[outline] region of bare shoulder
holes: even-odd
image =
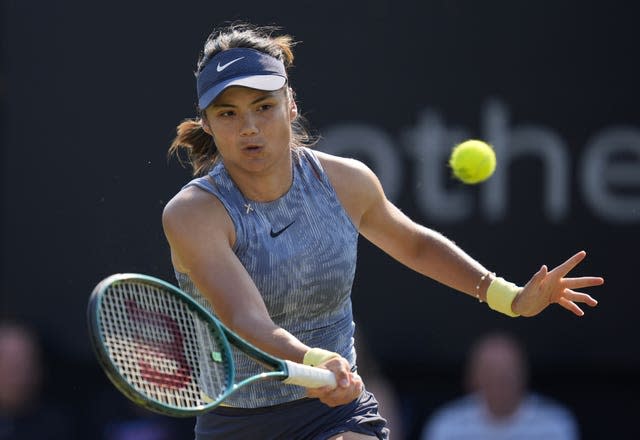
[[[202,190],[193,186],[189,186],[179,191],[166,205],[163,210],[163,220],[175,220],[186,217],[188,217],[184,215],[190,212],[213,209],[213,205],[215,205],[215,198],[207,194]]]
[[[384,199],[384,194],[379,180],[375,174],[367,165],[360,161],[355,159],[336,156],[321,152],[316,151],[316,154],[324,169],[341,202],[351,217],[354,224],[359,225],[363,214],[372,206]]]
[[[331,182],[338,192],[341,188],[359,191],[368,191],[377,189],[379,185],[379,180],[373,171],[365,164],[361,161],[356,159],[337,156],[322,152],[314,151],[320,161]]]
[[[213,195],[195,186],[191,186],[181,190],[169,201],[163,210],[162,217],[163,226],[168,236],[173,232],[180,233],[187,233],[190,231],[201,231],[209,228],[214,229],[222,227],[223,230],[228,228],[232,223],[222,203]]]

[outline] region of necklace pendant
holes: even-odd
[[[246,210],[246,214],[248,214],[254,210],[250,203],[245,203],[244,206]]]

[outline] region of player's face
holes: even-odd
[[[230,171],[257,172],[270,172],[278,170],[277,166],[289,166],[290,148],[292,132],[291,123],[297,114],[297,109],[290,99],[284,88],[274,92],[263,91],[237,86],[226,89],[206,110],[203,126],[207,132],[213,136],[219,152],[224,159],[226,168]]]

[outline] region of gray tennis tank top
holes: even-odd
[[[351,291],[355,273],[358,232],[341,204],[320,163],[313,151],[307,148],[293,149],[293,183],[288,192],[277,200],[265,203],[247,200],[233,182],[222,163],[217,163],[208,175],[191,181],[186,186],[194,185],[214,195],[222,202],[234,224],[236,240],[233,250],[253,280],[261,294],[273,321],[311,347],[319,347],[339,353],[355,366],[354,331],[351,297]],[[269,381],[258,381],[239,390],[225,401],[226,405],[248,408],[268,406],[302,398],[305,394],[305,388]],[[233,353],[237,368],[237,381],[262,371],[257,364],[233,349]],[[176,271],[177,280],[182,289],[215,313],[187,275]]]

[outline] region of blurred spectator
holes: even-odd
[[[574,440],[578,438],[578,430],[576,421],[570,411],[561,405],[528,390],[528,367],[523,348],[511,335],[500,333],[492,333],[477,341],[471,350],[466,368],[466,384],[469,394],[444,406],[435,412],[425,425],[422,434],[422,440],[455,440],[459,439],[490,440],[514,439],[523,440]]]
[[[74,438],[74,429],[69,416],[58,406],[44,399],[42,388],[44,373],[40,343],[34,332],[26,325],[15,323],[0,323],[0,440],[59,440],[68,440]]]

